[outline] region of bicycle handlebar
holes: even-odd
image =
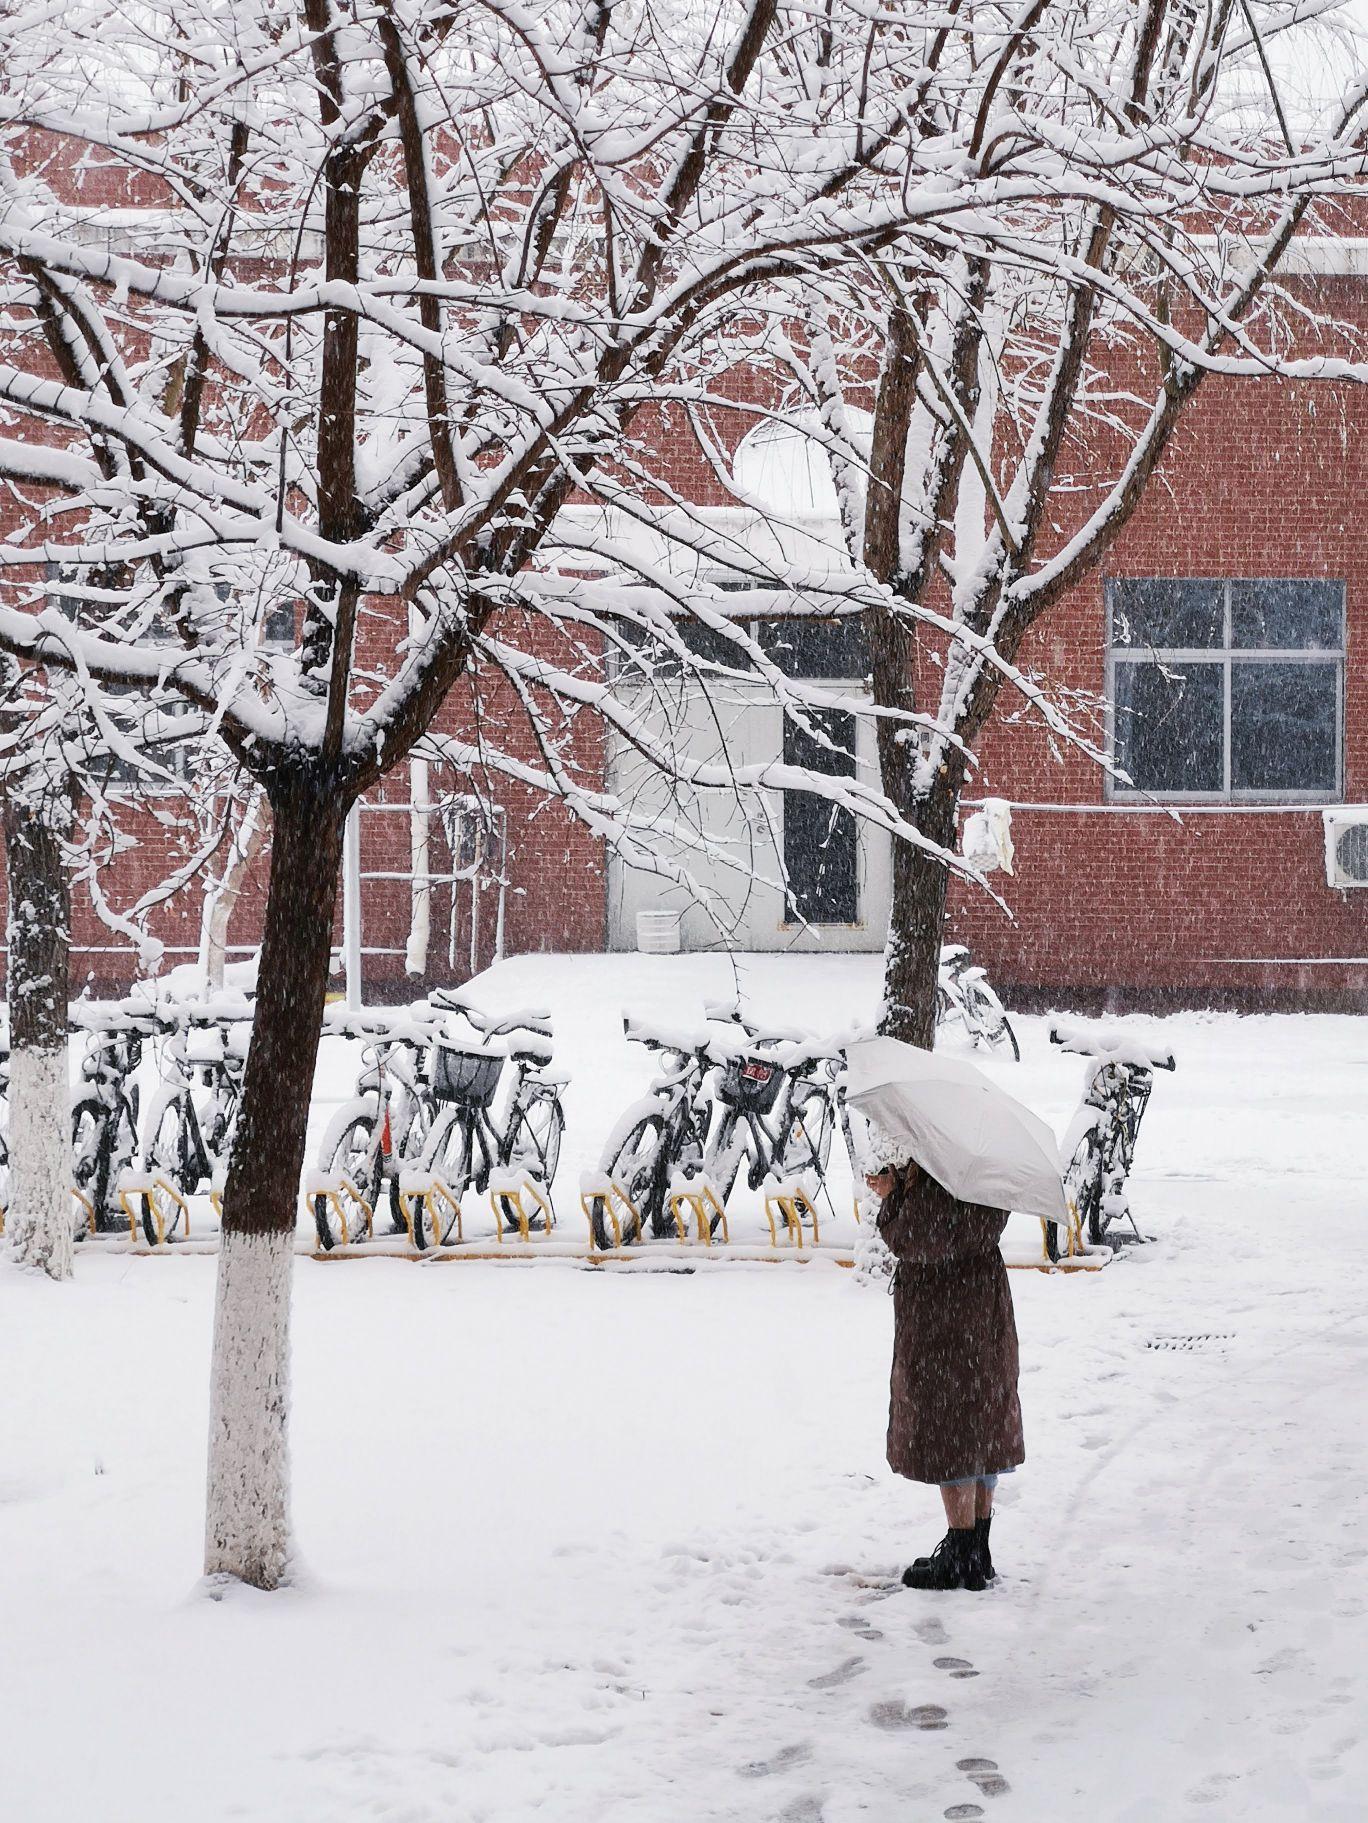
[[[1176,1060],[1172,1052],[1151,1050],[1128,1034],[1069,1025],[1051,1025],[1050,1042],[1068,1053],[1081,1055],[1112,1063],[1119,1063],[1146,1069],[1176,1070]]]
[[[639,1043],[650,1049],[673,1052],[683,1056],[695,1056],[716,1062],[708,1036],[705,1032],[656,1026],[624,1012],[623,1017],[624,1034],[630,1042]]]
[[[783,1043],[804,1045],[810,1042],[810,1035],[795,1028],[779,1027],[761,1027],[744,1017],[737,1001],[725,1002],[706,1002],[704,1007],[705,1017],[710,1020],[738,1026],[759,1045],[770,1045]]]
[[[324,1034],[328,1036],[368,1040],[375,1044],[399,1044],[419,1047],[428,1045],[441,1031],[441,1022],[434,1020],[430,1022],[415,1017],[406,1008],[401,1016],[365,1010],[328,1008],[325,1013]]]
[[[476,1031],[487,1037],[507,1036],[520,1031],[551,1039],[554,1035],[551,1012],[544,1009],[521,1009],[511,1014],[497,1018],[484,1013],[457,991],[437,988],[431,991],[428,997],[431,1006],[441,1011],[456,1013]]]

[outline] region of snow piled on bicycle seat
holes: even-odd
[[[199,1582],[215,1260],[186,1254],[139,1260],[80,1247],[70,1284],[0,1269],[0,1596],[7,1674],[0,1813],[27,1823],[375,1823],[928,1823],[978,1807],[992,1823],[1357,1823],[1367,1783],[1368,1476],[1362,1442],[1368,1323],[1361,1160],[1368,1021],[1191,1015],[1121,1021],[1137,1043],[1174,1050],[1142,1129],[1132,1201],[1153,1242],[1097,1276],[1014,1273],[1028,1461],[999,1488],[996,1587],[981,1595],[907,1593],[892,1579],[942,1534],[934,1493],[891,1478],[882,1461],[892,1300],[831,1264],[628,1275],[576,1268],[294,1260],[292,1461],[299,1577],[285,1593],[208,1599]],[[622,1043],[620,1008],[687,1025],[729,980],[713,958],[524,958],[475,984],[480,1006],[549,1005],[570,1087],[562,1222],[607,1125],[651,1077],[652,1059]],[[846,1022],[877,990],[877,958],[748,962],[754,1012],[819,1030]],[[1023,1018],[1021,1067],[986,1062],[1060,1130],[1077,1096],[1080,1059],[1048,1045],[1048,1021]],[[355,1060],[331,1038],[319,1098],[348,1093]]]

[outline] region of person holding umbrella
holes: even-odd
[[[847,1100],[869,1118],[876,1165],[865,1180],[881,1200],[878,1229],[897,1262],[893,1283],[894,1332],[887,1456],[894,1473],[939,1487],[949,1529],[939,1546],[904,1570],[902,1581],[910,1588],[983,1590],[995,1575],[989,1545],[996,1478],[1024,1462],[1023,1424],[1018,1392],[1018,1344],[1010,1290],[998,1243],[1011,1207],[1064,1220],[1066,1207],[1054,1137],[1046,1125],[972,1066],[884,1038],[848,1047]]]
[[[993,1492],[998,1478],[1024,1461],[1023,1423],[1018,1395],[1018,1346],[1011,1297],[998,1244],[1007,1212],[957,1200],[912,1160],[870,1174],[866,1180],[882,1201],[877,1227],[898,1262],[893,1282],[894,1334],[887,1454],[894,1473],[939,1486],[949,1530],[933,1552],[905,1569],[902,1582],[910,1588],[983,1590],[994,1575],[990,1547]]]

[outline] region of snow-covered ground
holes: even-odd
[[[353,1823],[507,1823],[538,1816],[560,1823],[919,1823],[983,1815],[995,1823],[1169,1823],[1173,1820],[1358,1823],[1368,1806],[1368,1467],[1363,1446],[1368,1347],[1362,1156],[1368,1089],[1368,1023],[1351,1019],[1187,1017],[1126,1023],[1173,1045],[1180,1071],[1160,1081],[1142,1136],[1134,1203],[1157,1242],[1098,1275],[1014,1274],[1029,1461],[1001,1490],[997,1586],[982,1595],[890,1593],[886,1580],[940,1534],[934,1493],[893,1480],[882,1464],[890,1301],[832,1264],[617,1276],[569,1265],[296,1261],[294,1466],[302,1582],[286,1594],[209,1600],[197,1589],[213,1259],[79,1253],[72,1286],[0,1271],[0,1815],[17,1823]],[[593,1160],[608,1120],[651,1071],[621,1045],[619,1007],[687,1021],[730,971],[706,959],[530,958],[502,965],[479,988],[489,1007],[549,1002],[573,1082],[564,1184]],[[746,965],[755,1011],[817,1027],[844,1025],[872,1000],[876,962],[809,958]],[[1051,1053],[1043,1020],[1020,1021],[1026,1060],[1008,1079],[1059,1128],[1073,1105],[1080,1063]],[[347,1065],[332,1057],[320,1075],[322,1097],[344,1094]]]

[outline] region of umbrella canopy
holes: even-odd
[[[851,1043],[847,1049],[847,1100],[893,1139],[905,1143],[910,1156],[958,1199],[1059,1221],[1068,1220],[1057,1143],[1050,1126],[967,1061],[938,1055],[886,1037]]]

